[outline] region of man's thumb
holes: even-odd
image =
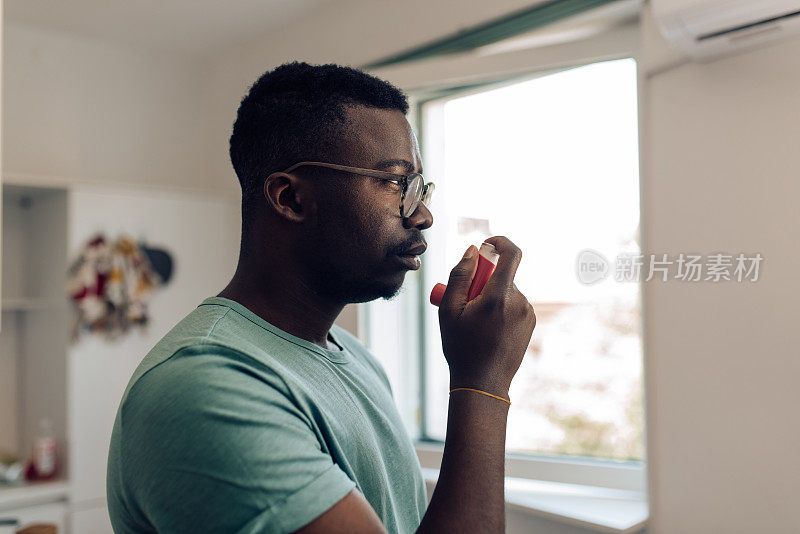
[[[442,298],[442,302],[440,308],[461,309],[467,301],[468,291],[475,273],[477,265],[476,259],[477,255],[477,249],[474,245],[470,245],[462,258],[451,271],[446,290]]]

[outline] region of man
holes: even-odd
[[[405,96],[390,84],[350,68],[291,63],[264,74],[241,102],[230,143],[230,156],[242,188],[242,238],[238,268],[230,283],[219,295],[205,299],[149,352],[133,375],[118,410],[110,448],[107,485],[109,509],[115,532],[287,532],[502,532],[504,528],[503,468],[508,389],[536,325],[532,307],[512,283],[521,253],[506,237],[490,238],[500,254],[497,270],[477,299],[465,302],[477,261],[474,245],[453,270],[439,310],[444,351],[450,367],[452,392],[445,452],[438,486],[426,511],[425,487],[413,446],[394,405],[387,376],[378,361],[356,338],[332,323],[346,304],[395,296],[408,270],[417,269],[426,245],[422,234],[434,221],[426,204],[433,189],[423,181],[418,145],[405,116],[408,108]]]

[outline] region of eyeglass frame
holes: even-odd
[[[425,204],[426,208],[429,206],[421,200],[427,196],[429,200],[435,190],[435,185],[432,181],[426,183],[421,173],[400,174],[383,171],[348,166],[330,163],[305,161],[297,163],[280,172],[287,173],[287,174],[302,166],[314,166],[328,168],[370,177],[382,180],[394,182],[403,187],[402,192],[400,206],[401,217],[406,218],[410,217],[419,206],[419,204]],[[420,176],[421,184],[418,204],[414,208],[407,216],[403,214],[404,203],[410,180],[409,177]]]

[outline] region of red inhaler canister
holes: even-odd
[[[479,249],[478,263],[477,268],[468,292],[467,301],[470,301],[477,297],[481,292],[489,278],[495,269],[499,255],[492,244],[484,242]],[[439,306],[446,289],[446,285],[438,282],[431,291],[430,301],[434,306]]]

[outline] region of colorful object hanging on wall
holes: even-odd
[[[78,317],[72,333],[73,340],[77,339],[81,332],[87,331],[102,334],[111,339],[117,338],[135,326],[145,326],[148,322],[148,303],[154,291],[165,283],[171,275],[171,259],[166,252],[160,251],[167,256],[169,268],[166,272],[162,265],[158,272],[150,262],[147,251],[157,250],[139,245],[127,235],[121,235],[111,243],[104,234],[97,234],[87,242],[76,261],[69,268],[65,291],[75,304],[78,312]]]

